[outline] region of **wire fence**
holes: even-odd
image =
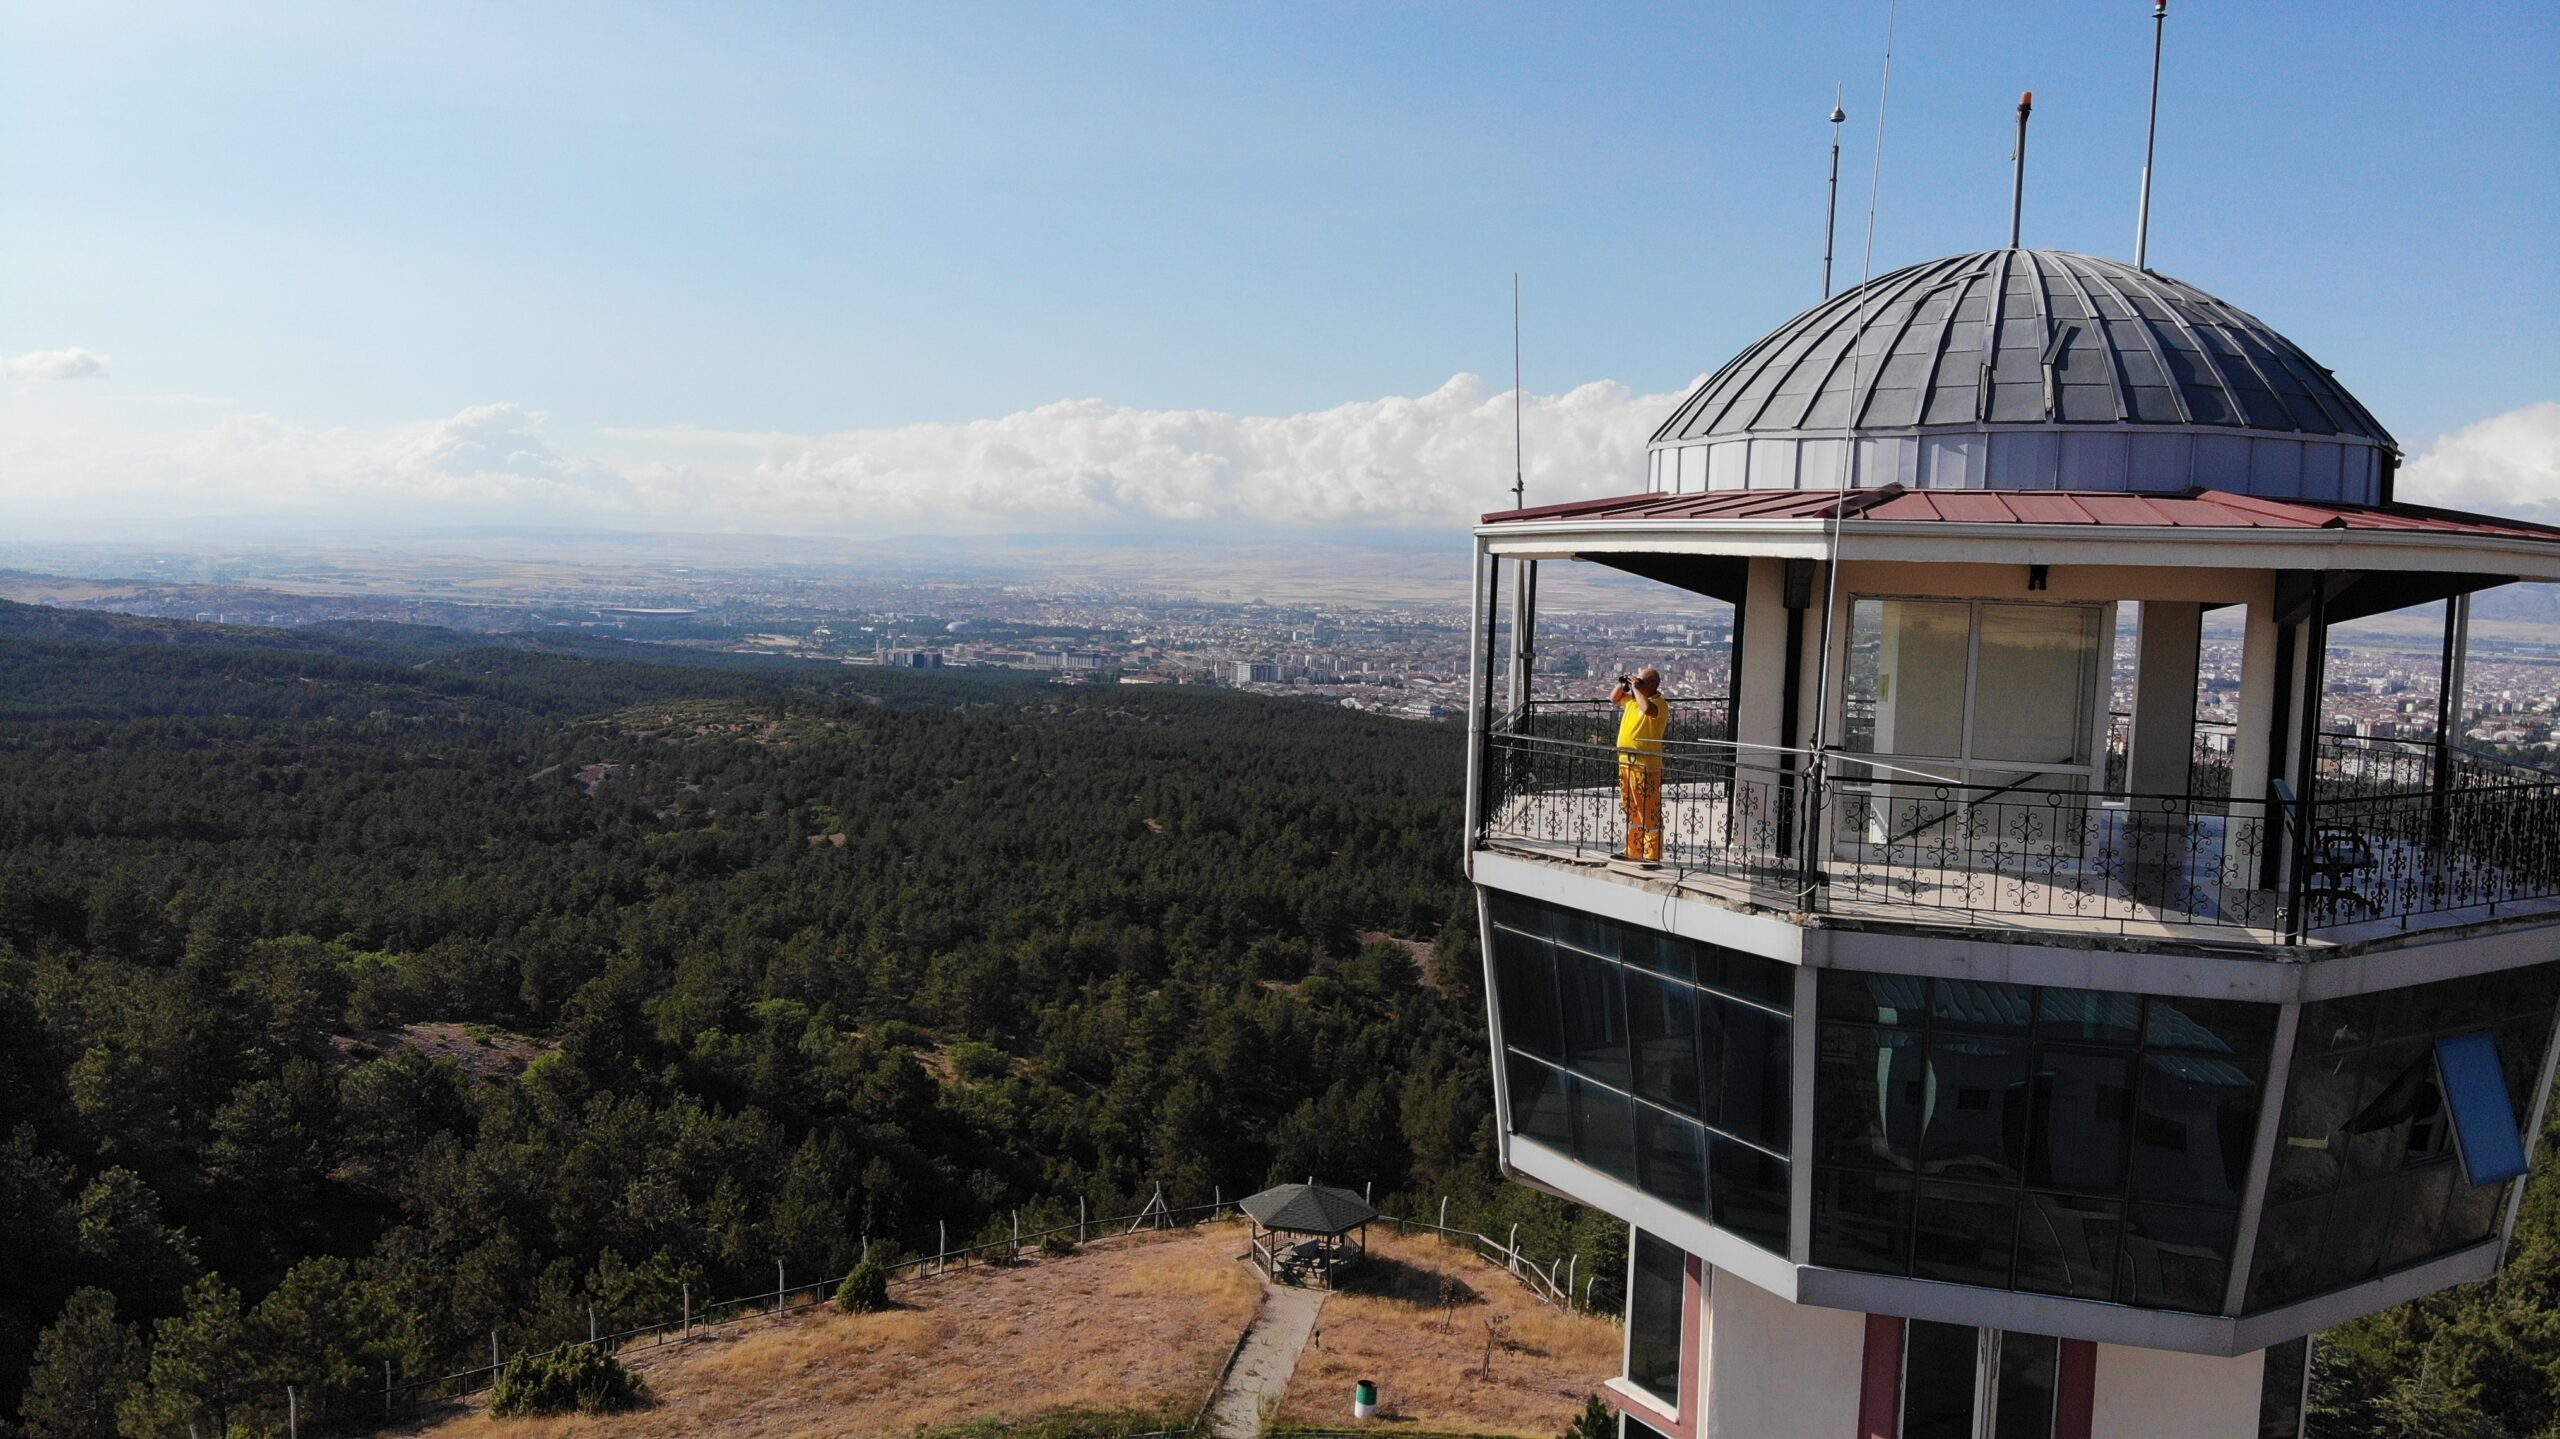
[[[430,1405],[464,1399],[491,1389],[507,1366],[529,1356],[544,1358],[589,1345],[616,1354],[652,1350],[730,1325],[823,1306],[845,1280],[839,1273],[793,1283],[782,1260],[776,1262],[776,1288],[695,1302],[689,1286],[680,1286],[679,1312],[663,1321],[605,1333],[590,1305],[588,1338],[537,1350],[526,1346],[507,1353],[493,1331],[489,1363],[437,1376],[401,1381],[385,1360],[380,1417],[386,1423]],[[883,1265],[887,1277],[916,1279],[977,1265],[1010,1264],[1026,1249],[1069,1238],[1079,1248],[1158,1231],[1202,1226],[1242,1212],[1220,1193],[1208,1204],[1171,1206],[1158,1185],[1149,1201],[1136,1212],[1088,1218],[1079,1199],[1077,1220],[1024,1231],[1017,1223],[1008,1237],[954,1247],[938,1244],[935,1254],[914,1256]],[[1520,1251],[1516,1224],[1504,1239],[1448,1224],[1445,1199],[1440,1222],[1382,1214],[1373,1223],[1394,1225],[1399,1233],[1431,1233],[1507,1270],[1540,1302],[1572,1309],[1589,1307],[1590,1283],[1580,1272],[1578,1253],[1541,1261]],[[1114,1435],[1112,1439],[1173,1439],[1205,1432],[1208,1412],[1251,1331],[1238,1338],[1188,1426]],[[298,1439],[295,1396],[288,1388],[285,1407],[288,1431]],[[328,1427],[342,1432],[352,1425],[343,1420]],[[1577,1277],[1585,1282],[1577,1300]]]

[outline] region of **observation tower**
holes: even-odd
[[[2258,319],[2191,285],[2113,259],[2014,247],[1911,265],[1793,318],[1698,386],[1654,434],[1643,493],[1489,514],[1476,530],[1468,869],[1480,897],[1503,1161],[1510,1177],[1624,1218],[1633,1228],[1624,1374],[1610,1384],[1628,1435],[1686,1439],[2251,1439],[2299,1435],[2309,1334],[2498,1271],[2551,1085],[2560,976],[2560,775],[2466,746],[2461,698],[2469,595],[2518,580],[2560,581],[2560,529],[2397,503],[2395,440],[2329,371]],[[1537,595],[1568,564],[1640,577],[1666,625],[1734,619],[1731,676],[1673,675],[1660,767],[1660,863],[1626,861],[1617,719],[1590,678],[1540,672]],[[2324,724],[2330,625],[2422,604],[2443,607],[2441,698],[2423,739],[2351,737]]]

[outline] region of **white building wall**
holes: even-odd
[[[2264,1352],[2232,1358],[2217,1358],[2102,1344],[2095,1357],[2092,1439],[2257,1439]]]
[[[1735,1277],[1710,1268],[1708,1278],[1703,1439],[1849,1439],[1857,1433],[1863,1366],[1865,1315],[1792,1304]]]

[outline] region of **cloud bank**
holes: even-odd
[[[150,403],[165,396],[54,402],[25,387],[0,387],[0,530],[95,532],[213,517],[367,525],[537,525],[878,537],[902,534],[1174,530],[1242,539],[1288,529],[1444,529],[1508,504],[1512,467],[1512,395],[1463,373],[1430,391],[1275,417],[1133,407],[1072,399],[989,419],[811,433],[735,432],[684,425],[606,430],[574,441],[559,437],[545,413],[512,403],[474,405],[449,416],[388,427],[313,428],[265,414]],[[1645,440],[1680,398],[1603,380],[1523,402],[1528,496],[1542,502],[1641,490]],[[2560,402],[2540,402],[2446,434],[2407,463],[2398,488],[2411,501],[2560,521]],[[103,370],[103,358],[74,349],[5,361],[12,377],[69,378]]]
[[[870,535],[1182,525],[1251,531],[1277,526],[1446,526],[1507,505],[1512,473],[1512,397],[1465,373],[1422,396],[1394,396],[1284,417],[1138,408],[1074,399],[985,420],[803,434],[718,431],[691,426],[606,430],[583,453],[553,441],[546,415],[511,403],[476,406],[449,417],[381,431],[304,428],[265,414],[233,413],[196,428],[67,432],[39,421],[0,432],[0,504],[97,517],[117,506],[152,513],[340,515],[463,523],[588,522],[624,527]],[[1678,395],[1645,395],[1608,380],[1523,402],[1529,495],[1546,501],[1641,489],[1645,440]]]
[[[2444,435],[2406,463],[2394,492],[2405,501],[2560,523],[2560,401],[2546,401],[2513,410]]]
[[[108,358],[83,348],[75,347],[63,350],[30,352],[11,358],[0,359],[0,376],[22,381],[43,382],[104,377],[108,371]]]

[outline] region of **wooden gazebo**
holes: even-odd
[[[1310,1182],[1279,1185],[1242,1200],[1240,1206],[1251,1223],[1254,1260],[1274,1283],[1332,1285],[1335,1275],[1363,1260],[1366,1252],[1366,1228],[1378,1213],[1360,1194]]]

